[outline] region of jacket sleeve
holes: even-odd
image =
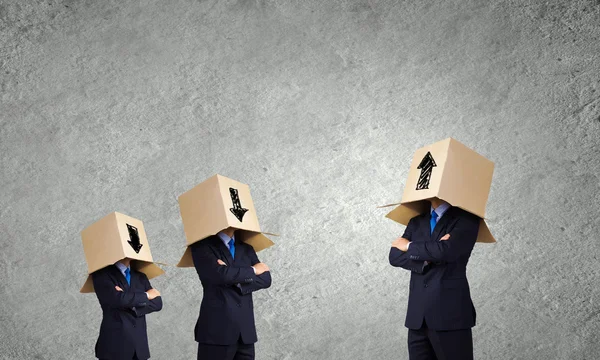
[[[479,227],[480,219],[476,216],[465,212],[458,220],[456,224],[450,232],[450,239],[444,241],[422,242],[415,242],[411,243],[406,253],[411,260],[448,263],[455,262],[459,257],[470,254],[473,248],[477,238]]]
[[[271,276],[270,271],[266,271],[260,275],[253,275],[253,281],[245,284],[240,284],[239,290],[241,291],[242,295],[246,295],[258,290],[269,288],[271,285],[272,280]],[[247,245],[249,246],[248,251],[250,255],[252,266],[260,262],[252,246]]]
[[[148,300],[146,306],[135,307],[135,313],[137,317],[145,316],[147,314],[161,310],[163,305],[162,300],[162,296],[159,296],[151,300]],[[140,273],[144,287],[145,291],[152,289],[152,287],[147,277],[144,273]]]
[[[100,303],[111,308],[120,309],[129,309],[133,307],[142,307],[147,305],[148,299],[145,292],[133,292],[129,291],[125,292],[116,290],[114,287],[118,285],[112,280],[107,272],[101,270],[96,272],[92,273],[92,278],[95,291]]]
[[[389,255],[389,261],[392,266],[396,267],[400,267],[413,272],[420,273],[424,273],[425,264],[423,260],[418,260],[410,259],[406,252],[404,252],[395,247],[391,247]],[[409,222],[402,237],[408,240],[411,240],[413,231],[417,225],[416,218],[412,218]],[[412,242],[409,248],[413,246]]]
[[[215,285],[228,286],[232,285],[249,283],[254,281],[255,274],[251,266],[244,267],[222,266],[217,263],[217,257],[208,244],[204,244],[204,240],[191,245],[193,262],[201,281],[211,283]]]

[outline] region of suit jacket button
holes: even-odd
[[[426,284],[425,282],[424,287],[427,288],[428,286],[427,282]]]
[[[241,304],[239,303],[235,304],[238,306],[236,307],[241,307]]]

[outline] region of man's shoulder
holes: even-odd
[[[254,249],[251,245],[243,241],[238,242],[240,243],[236,243],[236,246],[244,248],[244,249],[249,251]]]
[[[144,277],[148,278],[147,277],[147,275],[134,267],[135,266],[131,266],[130,269],[131,269],[131,273],[134,274],[134,273],[139,276]]]
[[[449,213],[451,210],[451,214],[455,217],[459,217],[472,219],[474,220],[479,218],[478,216],[471,213],[461,208],[456,206],[452,206],[448,211]]]
[[[91,274],[93,278],[95,277],[108,276],[114,273],[115,270],[118,270],[116,266],[113,264],[112,264],[105,267],[95,271],[91,273]]]
[[[194,247],[213,246],[216,244],[216,240],[220,240],[217,235],[211,235],[190,245],[190,247]]]
[[[429,216],[429,213],[425,212],[417,215],[410,219],[410,221],[419,221]]]

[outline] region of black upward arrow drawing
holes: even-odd
[[[233,208],[230,208],[230,210],[236,217],[241,223],[243,218],[244,214],[248,211],[248,209],[244,208],[242,208],[239,198],[238,194],[238,190],[233,188],[230,188],[230,195],[232,200]]]
[[[126,224],[128,229],[130,240],[127,241],[136,253],[140,253],[139,252],[142,247],[144,245],[140,243],[140,241],[137,228],[131,225],[127,224]]]
[[[421,170],[421,172],[417,184],[416,190],[428,189],[433,168],[437,166],[430,152],[428,152],[421,161],[417,168]]]

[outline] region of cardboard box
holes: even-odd
[[[88,278],[79,292],[84,293],[90,293],[94,292],[92,279],[90,274],[125,258],[135,259],[131,264],[133,268],[146,274],[149,279],[153,278],[165,272],[154,263],[142,221],[117,212],[113,212],[84,229],[81,234],[85,256],[88,266]]]
[[[429,211],[430,207],[429,199],[436,197],[482,218],[478,235],[477,242],[488,243],[493,243],[495,240],[484,220],[486,205],[490,189],[494,166],[492,162],[456,140],[449,138],[417,150],[413,158],[401,202],[385,206],[398,206],[385,216],[406,226],[410,219],[419,214]]]
[[[230,227],[238,229],[235,234],[236,238],[249,244],[258,252],[273,245],[273,242],[262,233],[260,227],[248,185],[236,181],[217,174],[211,177],[178,197],[178,200],[186,238],[186,250],[177,267],[194,267],[189,245],[202,240]]]

